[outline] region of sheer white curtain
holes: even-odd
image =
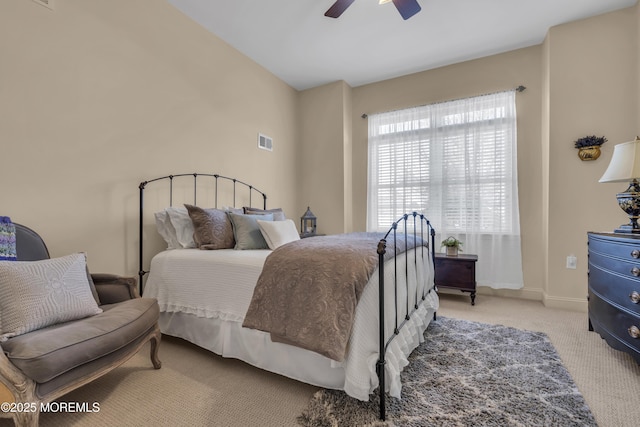
[[[371,231],[382,231],[405,212],[412,211],[424,212],[436,228],[436,247],[445,237],[454,236],[463,242],[463,253],[478,254],[476,277],[478,284],[495,288],[522,288],[523,282],[518,207],[515,90],[494,94],[418,107],[369,116],[369,175],[367,228]]]

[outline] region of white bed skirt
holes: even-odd
[[[219,302],[225,296],[219,293],[217,301],[198,294],[192,301],[181,300],[202,290],[203,279],[194,278],[186,281],[186,276],[161,259],[171,258],[173,254],[159,254],[152,263],[151,274],[144,291],[145,296],[158,298],[161,310],[160,317],[160,330],[165,334],[182,338],[224,357],[237,358],[259,368],[319,387],[343,390],[352,397],[366,401],[378,385],[376,370],[379,349],[378,338],[378,271],[374,273],[362,294],[355,314],[354,325],[345,361],[337,362],[316,353],[286,344],[272,342],[268,333],[242,327],[243,314],[259,272],[257,260],[253,269],[258,271],[254,279],[240,280],[236,277],[233,286],[234,290],[245,289],[244,302],[232,301],[238,308],[234,313],[215,307],[196,307],[206,300]],[[394,397],[401,398],[400,372],[408,363],[408,356],[424,339],[423,334],[439,306],[438,294],[433,290],[433,263],[425,256],[425,262],[409,263],[409,295],[416,295],[416,285],[420,296],[427,287],[426,297],[389,346],[386,355],[386,390]],[[386,306],[385,317],[387,336],[391,335],[394,328],[394,313],[390,308],[395,300],[393,285],[393,269],[385,269],[385,296]],[[172,274],[155,277],[160,271],[177,274],[175,285],[164,286],[163,282]],[[398,256],[398,265],[404,266],[405,253]],[[404,278],[400,277],[399,289],[404,289]],[[404,292],[399,292],[398,301],[404,301]],[[404,319],[404,314],[398,313],[399,323]],[[410,259],[414,259],[413,251],[409,251]],[[174,304],[177,297],[181,304]],[[220,275],[209,273],[208,277]],[[182,250],[177,255],[183,257]],[[247,274],[247,266],[242,269]],[[210,289],[209,282],[205,288]],[[224,289],[232,289],[227,285]]]
[[[347,381],[344,367],[334,361],[319,354],[289,345],[271,341],[269,334],[257,330],[242,328],[241,322],[225,321],[218,318],[198,317],[192,314],[180,312],[161,312],[159,321],[161,330],[164,334],[181,338],[224,357],[239,359],[256,367],[316,386],[332,389],[345,390],[348,394],[361,400],[367,400],[379,382],[374,368],[377,361],[377,353],[371,355],[367,368],[371,381],[369,386],[363,384],[359,381]],[[407,357],[422,341],[420,338],[433,318],[438,306],[438,297],[433,291],[405,327],[401,335],[395,339],[388,354],[386,384],[392,396],[400,398],[401,393],[400,372],[408,364]]]

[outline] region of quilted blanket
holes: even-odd
[[[277,248],[267,257],[243,323],[244,327],[256,329],[270,333],[273,341],[286,343],[316,352],[339,362],[344,360],[354,320],[356,306],[365,287],[378,265],[377,244],[383,236],[378,233],[350,233],[338,235],[313,237],[292,242]],[[396,252],[401,253],[416,246],[412,237],[407,243],[399,241],[396,249],[388,245],[386,257],[391,257]],[[423,241],[418,241],[416,245],[422,245]]]
[[[15,225],[12,223],[10,218],[6,216],[0,216],[0,260],[5,260],[14,261],[17,259],[16,248],[16,234]]]

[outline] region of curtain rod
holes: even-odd
[[[523,92],[526,88],[526,87],[522,85],[518,85],[514,90],[517,92]],[[456,99],[438,102],[431,104],[424,104],[427,105],[432,105],[445,102],[449,102],[456,101],[462,99],[466,99],[464,98],[460,98]],[[490,95],[492,94],[499,93],[501,92],[490,92],[492,93],[487,93],[474,96],[473,97]],[[364,112],[361,116],[362,120],[368,118],[368,114]],[[390,110],[386,112],[397,111],[399,110],[397,110]]]

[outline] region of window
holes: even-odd
[[[518,258],[520,253],[516,158],[516,124],[515,91],[500,93],[412,108],[369,116],[369,182],[367,227],[371,231],[384,231],[404,213],[413,211],[424,212],[439,233],[438,237],[454,235],[463,241],[465,250],[482,256],[483,247],[495,249],[495,241],[509,241],[509,251],[516,245]],[[513,287],[494,284],[505,280],[487,277],[488,284],[497,287]],[[516,287],[522,286],[521,271],[519,266],[520,278],[507,279],[521,282]]]

